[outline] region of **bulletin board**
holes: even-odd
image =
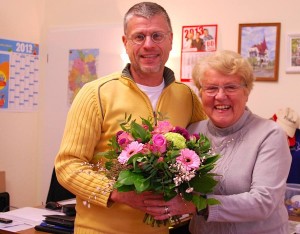
[[[39,68],[39,45],[34,43],[4,39],[0,39],[0,111],[36,111],[38,106],[39,80],[38,76]]]

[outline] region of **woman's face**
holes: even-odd
[[[228,127],[232,125],[237,122],[244,112],[248,98],[248,94],[247,90],[242,82],[240,77],[236,75],[224,75],[212,69],[210,69],[205,73],[205,77],[201,84],[203,88],[201,89],[200,94],[204,110],[207,115],[216,126],[222,128]],[[216,86],[227,86],[226,90],[219,88],[213,97],[210,90],[216,89],[215,85]]]

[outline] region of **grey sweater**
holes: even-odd
[[[284,198],[287,178],[291,163],[291,156],[287,141],[286,133],[274,122],[254,115],[249,110],[245,110],[244,114],[233,126],[221,129],[214,126],[210,120],[201,121],[190,126],[188,129],[190,133],[195,133],[202,132],[211,140],[214,150],[220,153],[221,157],[213,171],[219,175],[217,178],[219,182],[213,194],[208,196],[219,200],[222,204],[209,207],[209,215],[206,222],[203,217],[195,215],[190,222],[190,231],[194,234],[198,234],[203,233],[207,234],[232,233],[242,234],[247,233],[256,234],[269,233],[284,234],[288,233],[288,217],[287,210],[284,204]]]

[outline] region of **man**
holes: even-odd
[[[196,38],[192,41],[191,48],[197,48],[197,51],[203,51],[205,49],[204,42],[202,38],[200,38],[200,34],[198,31],[196,34]]]
[[[208,29],[204,29],[204,33],[203,38],[204,42],[208,40],[212,40],[213,38],[213,36],[209,34],[209,33]]]
[[[154,198],[162,197],[149,192],[140,194],[133,192],[118,192],[112,189],[112,182],[104,175],[94,173],[90,167],[91,163],[103,162],[103,158],[98,159],[94,157],[96,153],[108,151],[108,140],[120,130],[118,121],[124,119],[125,113],[131,114],[133,119],[140,120],[140,117],[146,118],[150,116],[154,117],[157,113],[164,113],[174,126],[186,127],[191,123],[205,118],[201,105],[197,97],[187,85],[175,82],[174,73],[165,66],[172,48],[173,33],[169,17],[165,9],[155,3],[143,2],[135,5],[129,9],[124,18],[124,34],[122,39],[131,63],[126,66],[122,73],[115,73],[86,84],[77,95],[70,109],[60,149],[56,158],[55,164],[58,180],[66,188],[76,195],[76,208],[75,233],[168,233],[168,226],[153,227],[142,222],[145,213],[152,214],[143,201]],[[160,211],[165,212],[164,206]]]

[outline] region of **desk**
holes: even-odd
[[[293,221],[300,222],[300,216],[289,216],[289,220]]]
[[[22,231],[16,233],[23,234],[39,234],[37,233],[41,234],[45,234],[45,232],[41,232],[37,231],[36,230],[32,228],[33,229],[29,229]],[[3,230],[0,230],[0,233],[3,234],[16,234],[15,232],[11,232]]]
[[[171,233],[175,231],[177,227],[178,228],[182,228],[184,225],[188,225],[188,223],[191,217],[189,217],[191,216],[184,218],[180,223],[173,226],[170,232]],[[29,229],[18,232],[20,234],[45,234],[45,232],[41,232],[37,231],[33,228],[32,228],[30,229]],[[11,232],[7,232],[5,230],[3,234],[14,234]],[[2,234],[2,230],[0,230],[0,233]]]
[[[30,229],[22,231],[18,232],[21,234],[45,234],[45,232],[40,232],[33,229]],[[300,224],[300,216],[291,216],[290,215],[289,220],[299,222]],[[5,232],[3,234],[13,234],[10,232]],[[1,233],[2,234],[2,231]]]
[[[18,232],[18,233],[23,234],[35,234],[40,233],[41,234],[45,234],[45,232],[41,232],[37,231],[36,230],[32,228],[33,229],[30,229]]]
[[[27,233],[25,234],[36,233],[33,226],[40,224],[43,219],[44,219],[44,215],[53,215],[62,214],[62,213],[57,211],[49,210],[42,208],[24,207],[18,209],[12,210],[8,212],[0,213],[0,216],[6,218],[12,219],[14,221],[10,224],[1,224],[0,226],[2,229],[0,231],[1,234],[3,233],[7,234],[8,233]]]

